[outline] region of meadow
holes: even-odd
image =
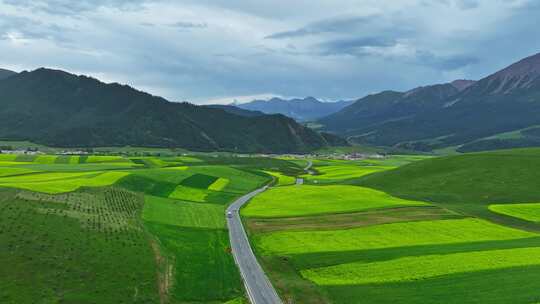
[[[540,252],[538,193],[534,185],[539,176],[535,164],[540,158],[540,149],[523,149],[435,158],[420,156],[372,159],[355,162],[322,160],[314,161],[315,176],[308,177],[308,184],[275,188],[255,198],[242,210],[255,251],[284,301],[299,303],[538,303],[540,294],[532,281],[540,278],[540,261],[537,257]],[[412,204],[384,204],[389,201],[397,202],[401,200]],[[364,174],[370,166],[383,169]]]
[[[536,203],[530,203],[528,204],[495,204],[488,207],[490,211],[501,214],[521,219],[532,222],[539,223],[540,221],[540,204]]]
[[[64,195],[47,195],[38,193],[3,189],[0,193],[0,247],[0,260],[3,266],[0,270],[0,298],[2,303],[136,303],[159,302],[159,293],[156,285],[157,272],[149,237],[144,231],[141,222],[133,220],[143,207],[143,201],[141,196],[122,190],[87,190]]]
[[[225,222],[225,208],[234,199],[271,181],[271,176],[266,171],[281,174],[302,171],[298,165],[289,161],[251,158],[243,160],[224,155],[218,157],[201,155],[156,157],[144,156],[129,157],[97,155],[68,156],[44,155],[0,155],[0,247],[8,249],[0,252],[0,263],[11,266],[0,269],[0,303],[244,303],[244,288],[230,252],[228,234]]]
[[[0,268],[0,303],[241,303],[246,299],[243,285],[231,254],[224,213],[228,204],[244,194],[269,183],[273,186],[252,200],[241,212],[253,247],[262,265],[285,302],[310,303],[536,303],[540,298],[536,283],[540,278],[540,208],[540,193],[534,185],[540,176],[535,168],[540,158],[540,149],[524,149],[434,158],[423,156],[401,156],[353,161],[321,159],[313,161],[314,175],[305,175],[306,160],[262,158],[221,154],[166,155],[162,157],[86,155],[77,156],[35,155],[0,155],[0,249],[0,263],[10,266]],[[305,177],[306,184],[296,186],[295,177]]]
[[[361,187],[340,185],[318,186],[305,185],[301,186],[278,187],[265,192],[259,195],[252,200],[249,205],[242,210],[242,215],[248,217],[272,218],[273,217],[291,217],[324,214],[346,213],[370,210],[375,209],[426,205],[425,203],[400,199],[389,195],[383,192]]]
[[[390,157],[380,158],[368,158],[360,160],[344,160],[322,159],[316,159],[312,161],[314,166],[312,170],[316,174],[304,174],[300,176],[309,184],[333,184],[346,183],[357,180],[359,178],[373,173],[390,170],[417,161],[431,158],[430,156],[416,155],[394,155]]]

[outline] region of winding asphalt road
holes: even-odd
[[[240,217],[239,210],[244,205],[252,198],[268,189],[268,186],[265,186],[241,197],[228,207],[227,212],[227,223],[229,230],[230,239],[232,252],[236,263],[239,267],[251,304],[282,304],[282,302],[262,268],[258,262],[252,250]],[[308,160],[308,166],[303,170],[307,171],[311,168],[312,162]],[[296,184],[303,184],[303,179],[298,178]]]
[[[269,186],[265,186],[246,195],[235,201],[227,210],[227,222],[228,226],[232,251],[235,261],[239,268],[250,300],[251,304],[281,304],[282,302],[257,260],[251,248],[245,231],[240,218],[239,211],[242,206],[255,196],[266,190]]]

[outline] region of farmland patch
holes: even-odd
[[[522,219],[527,221],[534,222],[540,222],[540,203],[528,203],[526,204],[504,204],[490,205],[489,209],[494,212]]]
[[[384,208],[390,208],[402,206],[422,206],[427,204],[422,202],[400,199],[379,191],[361,187],[337,185],[325,186],[317,186],[304,185],[292,187],[280,187],[272,189],[261,194],[254,198],[242,211],[242,216],[251,217],[269,218],[276,217],[290,217],[314,215],[343,213],[363,211]]]

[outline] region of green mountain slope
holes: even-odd
[[[530,146],[538,146],[540,141],[525,134],[521,138],[505,139],[497,138],[485,139],[502,133],[529,128],[540,124],[540,53],[527,58],[479,81],[454,94],[444,95],[425,94],[412,103],[407,103],[405,99],[401,98],[388,102],[384,112],[370,120],[371,113],[378,113],[374,106],[366,107],[359,116],[352,107],[360,107],[361,101],[350,107],[343,110],[342,117],[349,117],[347,126],[336,122],[333,116],[321,120],[328,130],[354,137],[357,142],[388,146],[403,146],[420,150],[428,150],[457,145],[463,151]]]
[[[417,162],[392,170],[369,175],[360,180],[358,184],[384,191],[403,198],[433,202],[453,210],[518,227],[532,229],[540,232],[540,225],[528,223],[521,220],[499,215],[488,210],[489,204],[536,203],[540,201],[540,190],[537,186],[537,182],[540,178],[540,173],[537,169],[540,165],[540,148],[535,148],[524,149],[504,150],[492,152],[475,153],[439,158],[433,158]]]
[[[106,84],[85,76],[77,76],[61,71],[45,69],[39,69],[32,72],[23,72],[0,81],[0,139],[29,140],[48,145],[65,147],[116,146],[130,145],[136,146],[175,147],[197,150],[221,150],[251,152],[301,152],[308,151],[329,145],[323,136],[282,115],[266,115],[258,117],[247,117],[228,113],[222,110],[198,106],[187,103],[173,103],[161,98],[138,91],[128,86],[116,84]]]
[[[392,91],[386,91],[376,94],[370,95],[359,100],[350,106],[334,114],[321,119],[320,122],[325,125],[327,129],[347,134],[356,134],[364,129],[379,126],[389,122],[403,120],[420,113],[434,110],[443,107],[445,101],[448,97],[453,96],[459,93],[461,87],[450,83],[423,87],[420,87],[404,93]]]

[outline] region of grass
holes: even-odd
[[[223,178],[219,177],[221,178],[219,178],[209,186],[208,185],[208,190],[216,191],[220,191],[224,190],[229,183],[229,179]]]
[[[243,168],[237,168],[219,165],[211,166],[204,166],[200,165],[190,167],[188,171],[195,173],[202,174],[229,179],[229,182],[222,191],[242,194],[253,190],[260,187],[270,181],[266,174],[259,175],[254,172],[243,170]]]
[[[155,303],[159,302],[156,271],[153,254],[148,239],[136,217],[142,209],[142,200],[137,196],[126,192],[115,190],[102,191],[98,190],[78,192],[70,195],[48,195],[0,189],[0,264],[4,266],[0,268],[0,302],[5,303]]]
[[[406,156],[356,161],[315,160],[314,168],[321,175],[310,177],[320,179],[322,186],[285,187],[273,189],[254,199],[242,213],[252,212],[252,216],[245,219],[255,251],[284,302],[301,303],[490,303],[539,303],[540,293],[532,281],[540,279],[540,259],[536,258],[540,252],[539,197],[540,193],[534,182],[540,177],[536,169],[540,163],[540,149],[522,149],[484,153],[469,154],[439,158]],[[344,210],[340,212],[326,208],[349,205],[333,204],[337,201],[368,200],[366,195],[341,191],[323,191],[329,187],[351,187],[355,186],[376,189],[391,197],[430,204],[424,205],[362,210]],[[357,177],[350,177],[361,169],[371,167],[398,167]],[[320,188],[314,194],[303,197],[301,193],[304,187]],[[325,181],[320,178],[334,171],[336,176]],[[291,193],[271,191],[293,189]],[[297,215],[287,215],[291,210]]]
[[[0,186],[13,188],[24,189],[38,192],[49,193],[61,193],[73,191],[83,187],[102,187],[111,185],[130,173],[122,172],[111,171],[112,172],[83,173],[49,173],[25,175],[4,178],[0,178]]]
[[[6,177],[24,174],[34,173],[37,172],[29,169],[14,167],[0,167],[0,177]]]
[[[17,176],[5,177],[0,179],[0,183],[5,184],[11,183],[15,185],[15,186],[20,183],[24,183],[41,182],[62,180],[82,177],[83,176],[94,176],[98,174],[98,172],[54,172],[52,173],[48,172],[40,173],[28,175],[21,176]]]
[[[212,204],[204,204],[185,202],[169,199],[152,196],[146,196],[144,210],[142,216],[144,220],[162,224],[184,227],[219,229],[225,229],[225,219],[224,215],[225,209],[223,206]]]
[[[429,159],[404,166],[397,169],[366,176],[355,184],[382,190],[398,197],[427,201],[467,214],[491,220],[502,224],[540,232],[540,225],[516,218],[501,215],[488,210],[488,206],[494,204],[506,204],[510,202],[533,203],[540,201],[540,189],[536,185],[536,181],[540,179],[540,171],[534,169],[540,166],[540,149],[527,149],[505,150],[494,152],[475,153],[446,157]]]
[[[490,205],[489,210],[500,214],[507,215],[513,217],[522,219],[527,221],[539,223],[540,221],[540,204],[536,203],[531,203],[529,204],[506,204]]]
[[[209,190],[187,187],[182,186],[178,186],[169,196],[169,198],[194,202],[198,202],[203,203],[208,202],[207,198],[209,194]]]
[[[276,182],[274,186],[285,186],[294,185],[296,182],[296,178],[291,176],[285,175],[279,172],[271,171],[263,171],[266,173],[272,176],[276,179]]]
[[[0,270],[0,302],[13,303],[237,303],[244,303],[244,288],[230,251],[224,213],[226,205],[236,198],[269,182],[270,178],[262,170],[281,172],[296,172],[300,169],[294,164],[286,161],[256,158],[242,159],[226,156],[203,156],[172,158],[137,156],[133,160],[119,156],[90,155],[76,156],[22,156],[0,155],[0,188],[0,206],[0,265],[11,265]],[[21,212],[29,216],[22,217]]]
[[[439,255],[427,255],[411,257],[404,257],[386,261],[368,263],[362,262],[347,263],[334,266],[308,269],[301,272],[303,276],[319,285],[357,285],[379,283],[414,281],[446,275],[467,272],[472,272],[515,267],[540,265],[540,246],[531,248],[523,248],[469,252]]]
[[[328,184],[342,183],[357,179],[370,174],[389,170],[411,163],[430,158],[430,156],[412,155],[393,155],[382,158],[367,158],[367,159],[351,161],[347,160],[314,160],[313,163],[316,173],[315,175],[305,174],[301,176],[309,183]]]
[[[174,261],[174,268],[172,272],[175,282],[170,293],[171,302],[224,302],[242,296],[243,290],[241,279],[229,249],[228,231],[224,230],[216,230],[185,228],[169,225],[165,225],[147,221],[146,225],[151,232],[158,237],[162,248]]]
[[[318,183],[333,183],[345,180],[358,178],[370,174],[386,170],[393,169],[393,167],[373,166],[361,166],[354,164],[356,165],[339,165],[317,166],[315,168],[319,174],[313,175],[305,174],[301,177],[305,179],[309,182]]]
[[[387,157],[379,158],[369,158],[361,161],[362,164],[381,166],[400,167],[415,162],[432,158],[432,156],[420,155],[392,155]]]
[[[363,211],[382,208],[389,208],[401,206],[417,206],[426,205],[425,203],[400,199],[389,195],[383,192],[361,187],[339,185],[323,186],[319,186],[301,185],[303,186],[286,187],[282,187],[271,189],[255,197],[249,205],[242,210],[242,215],[248,217],[270,218],[275,217],[291,217],[324,214],[331,214]]]
[[[0,154],[0,161],[4,162],[5,161],[12,162],[10,161],[15,161],[15,160],[17,157],[17,155],[13,154]]]
[[[56,162],[57,156],[49,155],[39,155],[41,156],[37,156],[33,161],[34,163],[45,164],[52,164]]]
[[[16,162],[33,162],[38,156],[35,155],[19,154],[15,159]]]
[[[129,162],[129,160],[120,156],[105,156],[89,155],[85,160],[86,163],[94,163],[113,162]]]
[[[534,237],[536,234],[501,226],[477,219],[453,219],[451,220],[427,221],[396,223],[342,230],[324,231],[277,232],[266,234],[256,235],[254,240],[261,253],[267,255],[284,255],[321,252],[328,252],[376,249],[398,247],[440,244],[446,244],[495,240],[507,240],[512,239]]]
[[[389,304],[396,303],[396,299],[401,303],[415,303],[438,304],[442,302],[448,304],[477,303],[503,304],[510,303],[537,303],[539,298],[537,283],[540,278],[540,266],[526,266],[473,272],[467,272],[441,276],[423,280],[410,282],[400,282],[384,284],[348,285],[324,285],[324,291],[331,295],[334,304],[361,303],[372,303]]]
[[[196,173],[185,179],[180,183],[182,186],[195,188],[202,189],[208,189],[208,187],[214,183],[218,178],[217,177],[203,174]]]
[[[419,207],[402,207],[341,214],[327,214],[315,216],[292,217],[286,218],[249,218],[244,221],[252,233],[259,233],[288,230],[297,231],[308,231],[346,229],[350,228],[371,226],[375,225],[400,222],[405,222],[463,218],[463,216],[445,209],[432,206],[423,206]]]

